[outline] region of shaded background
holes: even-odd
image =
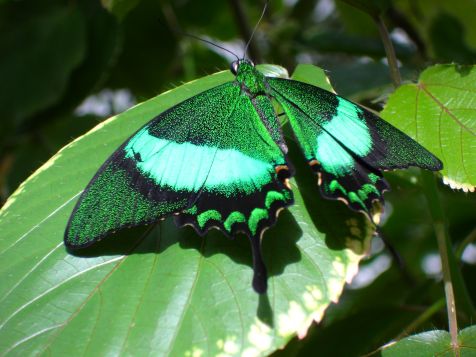
[[[110,116],[182,83],[228,67],[232,58],[225,52],[183,35],[188,33],[205,38],[236,52],[240,56],[264,5],[264,1],[215,0],[197,1],[134,0],[130,1],[98,0],[64,1],[52,0],[0,1],[0,205],[36,169],[63,146]],[[257,63],[275,63],[285,66],[291,73],[297,63],[312,63],[324,68],[338,93],[377,110],[386,96],[393,89],[378,28],[370,15],[365,13],[367,4],[378,3],[394,44],[404,80],[415,80],[424,68],[434,63],[474,64],[476,60],[476,29],[473,25],[476,3],[465,0],[378,1],[338,0],[273,0],[249,48],[249,56]],[[447,327],[438,251],[425,199],[415,181],[419,171],[408,170],[387,175],[394,191],[387,194],[388,203],[381,232],[396,251],[390,252],[379,238],[374,240],[371,256],[362,266],[360,273],[347,289],[338,305],[332,306],[321,324],[314,327],[304,341],[294,341],[276,355],[306,355],[319,346],[322,355],[357,355],[369,352],[405,332],[415,332]],[[473,196],[440,185],[452,238],[471,299],[475,301],[476,247],[475,241],[476,204]],[[471,322],[472,317],[462,313],[460,328]]]

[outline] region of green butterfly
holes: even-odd
[[[230,237],[239,232],[246,234],[251,240],[254,268],[253,287],[259,293],[265,293],[267,286],[267,276],[261,253],[260,243],[263,231],[275,223],[280,210],[293,204],[293,195],[289,182],[293,169],[287,157],[288,149],[272,101],[276,100],[288,117],[291,127],[309,165],[316,174],[322,195],[327,198],[344,200],[352,210],[365,212],[370,218],[374,201],[383,202],[383,192],[389,188],[380,171],[416,166],[431,170],[442,170],[442,163],[431,153],[400,131],[367,110],[339,96],[320,88],[294,80],[266,77],[249,60],[241,59],[232,63],[231,70],[235,76],[235,80],[205,91],[173,107],[154,118],[123,143],[100,168],[81,195],[69,219],[64,239],[69,249],[86,247],[118,229],[156,222],[173,214],[177,226],[190,225],[202,236],[211,228],[217,228]]]

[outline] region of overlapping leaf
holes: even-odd
[[[62,237],[67,220],[80,193],[99,166],[128,136],[160,112],[185,99],[209,88],[232,79],[231,73],[222,72],[187,84],[141,104],[105,122],[64,148],[35,173],[13,194],[0,213],[0,305],[0,354],[5,355],[36,355],[44,353],[54,356],[62,356],[74,350],[76,354],[91,355],[129,354],[134,355],[218,355],[262,355],[283,346],[293,334],[305,335],[312,320],[319,320],[329,303],[338,299],[344,285],[355,273],[370,231],[362,215],[354,214],[339,202],[330,202],[321,200],[313,178],[307,169],[295,188],[296,204],[281,215],[277,226],[267,231],[264,241],[264,253],[270,275],[268,295],[259,296],[251,288],[252,269],[249,244],[243,235],[229,241],[218,232],[212,232],[202,240],[190,229],[177,229],[171,222],[120,232],[75,256],[68,253],[63,246]],[[280,67],[267,66],[263,69],[278,75],[284,73]],[[321,206],[318,216],[316,206]]]
[[[386,357],[415,356],[454,356],[455,354],[451,342],[450,334],[446,331],[438,330],[430,331],[407,337],[397,342],[386,347],[382,351],[382,356]],[[458,340],[460,355],[462,357],[474,356],[476,353],[476,326],[471,326],[460,331],[458,335]]]
[[[437,42],[444,41],[445,37],[455,32],[460,32],[461,37],[455,40],[473,50],[476,50],[476,28],[474,25],[474,17],[473,15],[476,10],[476,3],[472,1],[460,0],[455,0],[451,2],[443,0],[421,0],[417,2],[410,0],[402,0],[392,3],[395,7],[405,14],[407,20],[411,22],[423,38],[425,44],[434,54],[438,55],[438,48],[443,48],[442,44]],[[434,27],[442,16],[457,19],[457,21],[452,23],[452,27],[446,28],[447,34],[443,32],[440,38],[432,35]],[[463,51],[462,47],[456,48],[454,43],[446,43],[447,48],[453,48],[458,52]],[[453,57],[446,57],[450,60],[457,62],[457,58]],[[468,63],[474,62],[474,60]]]

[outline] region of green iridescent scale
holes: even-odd
[[[371,215],[373,201],[383,201],[383,191],[389,188],[381,174],[382,170],[415,166],[438,171],[442,166],[440,161],[417,143],[370,112],[349,101],[325,90],[298,81],[264,77],[247,59],[234,62],[236,80],[208,90],[181,103],[158,115],[121,145],[96,173],[80,197],[72,213],[65,232],[65,244],[72,249],[86,247],[119,229],[155,222],[173,214],[178,226],[191,225],[202,236],[212,228],[217,228],[230,237],[241,231],[250,238],[254,267],[253,288],[263,294],[267,287],[267,273],[261,254],[261,237],[264,230],[275,223],[279,212],[293,203],[293,195],[287,180],[294,174],[287,160],[287,147],[270,98],[276,99],[288,117],[296,137],[309,164],[319,177],[321,192],[325,197],[344,200],[353,209]]]

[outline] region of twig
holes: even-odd
[[[460,357],[460,352],[457,338],[458,334],[458,330],[454,290],[453,287],[449,257],[451,246],[450,239],[446,227],[444,214],[439,197],[436,185],[435,176],[432,172],[422,170],[421,174],[430,212],[433,220],[433,225],[437,240],[439,252],[441,259],[448,318],[449,330],[451,338],[451,344],[456,357]]]
[[[386,26],[381,16],[382,15],[376,15],[372,17],[376,23],[384,46],[393,83],[395,87],[399,87],[401,84],[401,78],[399,70],[396,56],[394,47],[390,37]]]

